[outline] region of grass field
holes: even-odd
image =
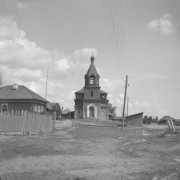
[[[125,128],[123,132],[116,122],[103,122],[95,121],[75,120],[72,122],[67,120],[63,125],[59,121],[56,125],[56,129],[54,133],[48,135],[34,136],[8,135],[0,135],[0,174],[1,180],[79,180],[151,180],[160,180],[180,180],[180,133],[173,135],[165,134],[167,126],[147,125],[141,128]],[[176,131],[180,131],[178,127]]]

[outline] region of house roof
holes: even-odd
[[[84,88],[81,89],[81,90],[74,92],[77,93],[84,93]],[[101,90],[100,89],[100,94],[107,94],[105,91]]]
[[[175,120],[175,119],[169,116],[164,116],[158,121],[164,121],[171,120]]]
[[[62,114],[67,114],[71,112],[68,108],[63,111],[62,110]]]
[[[143,112],[140,113],[129,115],[125,118],[136,116],[143,115]]]
[[[45,102],[49,102],[46,99],[42,98],[42,97],[31,90],[23,85],[19,85],[18,84],[17,89],[13,89],[13,85],[6,85],[8,86],[1,87],[0,90],[0,99],[13,100],[27,99],[29,100],[33,99],[34,101],[34,99]]]

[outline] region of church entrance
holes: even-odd
[[[90,112],[90,117],[94,118],[95,117],[94,112],[94,107],[92,106],[89,108]]]

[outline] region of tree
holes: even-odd
[[[53,115],[55,111],[56,113],[56,119],[59,119],[60,115],[61,115],[62,111],[60,107],[60,104],[58,103],[47,103],[47,112],[52,115]]]
[[[154,120],[155,123],[158,123],[159,120],[157,116],[156,116]]]
[[[112,106],[112,104],[110,103],[108,103],[108,111],[111,115],[112,119],[116,116],[116,109],[117,107],[116,106]]]
[[[153,120],[152,116],[149,116],[148,118],[148,122],[146,123],[150,124],[154,121]]]
[[[143,123],[147,124],[148,120],[148,116],[146,114],[143,118]]]

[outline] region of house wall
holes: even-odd
[[[16,110],[20,111],[24,110],[22,111],[32,111],[32,103],[27,103],[23,102],[19,103],[15,102],[1,102],[0,104],[0,108],[2,104],[8,104],[8,111],[12,111],[12,110],[16,111]],[[0,110],[1,112],[1,107]]]
[[[138,113],[140,114],[136,114],[126,117],[126,122],[127,126],[131,126],[142,127],[143,123],[143,113]]]
[[[8,104],[8,111],[13,111],[11,110],[17,111],[15,110],[22,111],[22,110],[25,111],[34,112],[38,112],[38,108],[37,110],[34,109],[34,105],[38,105],[37,106],[39,105],[44,107],[44,110],[46,110],[45,105],[39,104],[40,103],[26,102],[9,102],[3,101],[5,102],[0,102],[0,112],[1,110],[1,105],[4,104]]]

